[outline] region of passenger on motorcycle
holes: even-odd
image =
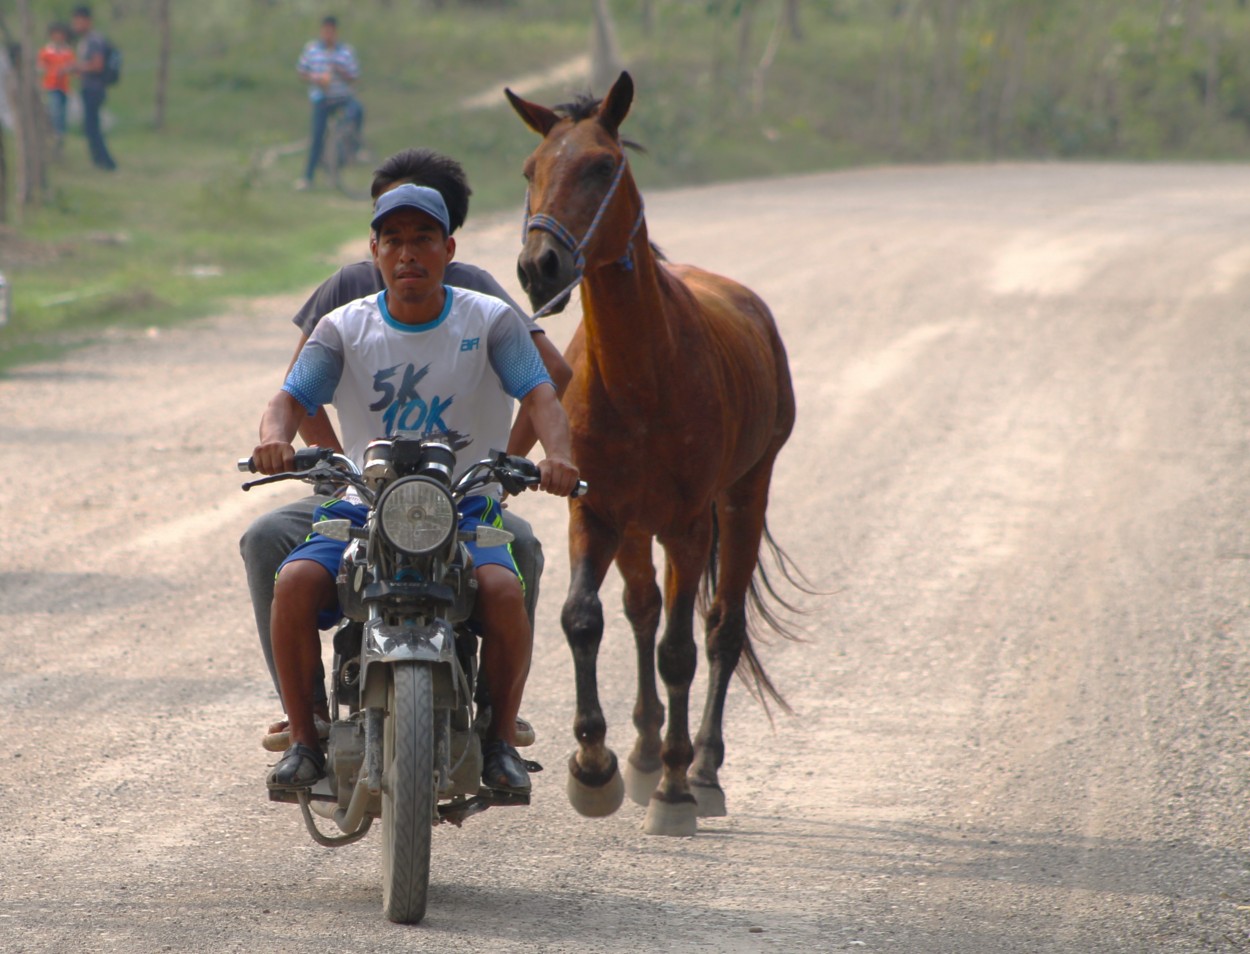
[[[437,190],[405,183],[379,197],[373,216],[370,249],[386,289],[334,310],[319,323],[261,419],[259,442],[252,455],[257,471],[268,474],[291,470],[294,460],[293,440],[302,421],[330,403],[338,413],[346,453],[361,464],[369,440],[401,433],[417,437],[441,435],[454,445],[460,469],[507,443],[514,397],[529,417],[547,455],[539,464],[542,490],[567,497],[578,485],[567,421],[550,378],[522,320],[499,299],[443,285],[444,271],[456,252],[446,205]],[[326,773],[314,718],[313,689],[320,661],[319,618],[337,615],[335,575],[344,545],[313,534],[287,557],[278,573],[272,612],[272,648],[293,743],[266,779],[270,788],[288,790],[309,787]],[[482,632],[481,674],[491,700],[491,719],[483,746],[483,785],[511,792],[529,792],[529,775],[515,748],[516,722],[532,652],[532,634],[514,561],[505,547],[479,547],[474,554],[478,591],[475,615]],[[498,511],[498,500],[487,497],[470,512],[476,520]],[[357,519],[363,522],[364,507],[357,505]]]
[[[314,494],[286,504],[256,519],[239,540],[262,653],[276,689],[281,694],[271,649],[270,620],[276,571],[291,550],[306,538],[315,511],[330,498]],[[372,187],[374,200],[396,186],[408,183],[434,188],[444,199],[453,236],[467,216],[471,191],[461,164],[429,148],[403,149],[385,160],[376,171]],[[301,332],[288,372],[322,317],[340,306],[384,289],[383,278],[371,258],[342,268],[320,285],[292,319]],[[445,270],[445,284],[477,291],[502,299],[523,318],[558,394],[562,394],[572,374],[558,349],[486,270],[454,259]],[[503,527],[514,535],[512,549],[525,589],[526,609],[533,629],[543,563],[542,548],[528,523],[511,510],[502,511]],[[305,444],[342,451],[342,444],[326,414],[307,417],[298,430]],[[533,445],[533,430],[523,413],[516,421],[506,449],[512,454],[527,455]],[[284,751],[291,744],[286,720],[272,723],[262,743],[269,751]],[[324,678],[319,668],[313,684],[314,704],[319,725],[328,732],[328,706]],[[521,731],[529,731],[522,719]]]

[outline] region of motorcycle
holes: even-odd
[[[319,447],[297,450],[293,470],[246,482],[243,490],[280,481],[301,479],[327,494],[351,488],[370,509],[363,527],[344,519],[320,520],[316,532],[347,543],[336,581],[343,620],[335,631],[325,777],[309,790],[269,793],[271,801],[298,803],[309,835],[319,844],[333,848],[363,839],[377,817],[383,825],[383,907],[386,918],[399,923],[419,923],[426,911],[433,826],[442,822],[460,826],[468,817],[495,806],[529,805],[529,796],[482,787],[481,733],[489,722],[488,705],[478,685],[478,638],[469,625],[477,588],[466,540],[488,547],[509,543],[514,537],[506,530],[480,525],[473,534],[459,531],[459,505],[467,495],[495,483],[513,495],[539,483],[539,469],[530,460],[496,451],[453,480],[454,451],[442,440],[398,437],[369,443],[361,469],[350,458]],[[314,816],[335,822],[342,835],[323,834]],[[256,472],[251,459],[241,459],[239,470]]]

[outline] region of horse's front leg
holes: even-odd
[[[711,532],[710,517],[699,521],[685,532],[661,539],[667,554],[664,600],[667,618],[664,633],[658,647],[658,669],[668,693],[668,716],[661,756],[663,766],[661,779],[648,807],[643,829],[649,834],[687,836],[696,834],[698,807],[686,776],[693,757],[693,746],[689,730],[689,695],[697,664],[697,652],[694,637],[693,620],[699,581],[707,563]]]
[[[664,721],[665,711],[657,690],[655,654],[657,633],[662,609],[662,600],[652,559],[652,537],[645,533],[627,533],[615,560],[624,582],[623,598],[625,614],[633,629],[637,656],[637,691],[633,720],[637,735],[633,750],[628,757],[624,771],[626,791],[632,801],[645,807],[650,804],[650,797],[661,777],[661,731]]]
[[[576,694],[574,733],[579,746],[569,758],[568,798],[575,810],[587,817],[601,817],[614,813],[623,801],[624,789],[615,754],[606,745],[606,725],[597,690],[597,658],[604,627],[602,606],[598,592],[620,541],[616,532],[589,512],[585,505],[576,501],[571,505],[569,530],[571,575],[570,587],[562,613],[562,625],[573,656]]]

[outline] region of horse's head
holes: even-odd
[[[623,72],[602,102],[588,97],[551,109],[524,100],[509,90],[504,90],[515,111],[543,140],[525,163],[524,173],[528,182],[527,215],[523,249],[518,259],[518,278],[535,310],[559,297],[560,301],[546,311],[562,311],[570,289],[587,271],[614,261],[624,261],[641,223],[642,203],[629,171],[618,130],[631,105],[634,88],[630,74]]]

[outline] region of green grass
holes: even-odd
[[[759,0],[754,30],[741,54],[737,0],[653,0],[659,28],[645,37],[640,14],[645,0],[611,0],[621,50],[639,90],[624,133],[649,149],[633,166],[643,189],[897,161],[1006,158],[1250,158],[1250,13],[1235,3],[1195,7],[1186,18],[1160,18],[1158,0],[1123,0],[1093,5],[1075,0],[965,0],[956,36],[947,100],[941,99],[933,81],[942,45],[930,5],[872,0],[803,0],[801,43],[780,32],[774,59],[756,84],[781,0]],[[331,252],[364,233],[365,208],[326,189],[296,194],[290,186],[301,171],[309,108],[293,63],[327,7],[307,0],[202,0],[174,6],[175,45],[165,130],[152,129],[156,42],[145,4],[97,5],[100,26],[126,53],[125,73],[107,103],[116,123],[108,137],[121,169],[107,175],[90,169],[81,135],[72,130],[62,163],[52,167],[49,201],[0,231],[0,264],[14,290],[15,317],[0,333],[0,374],[8,366],[88,340],[109,326],[162,324],[209,313],[231,296],[302,290],[326,277]],[[380,157],[412,144],[437,148],[461,159],[474,186],[474,214],[517,204],[524,189],[518,172],[535,139],[505,105],[500,87],[513,77],[558,65],[590,48],[590,2],[579,0],[358,0],[338,6],[344,38],[360,53],[368,146]],[[491,88],[500,91],[497,108],[466,113],[460,100]],[[58,0],[35,0],[40,25],[64,9]],[[532,97],[553,104],[577,91],[557,86]]]
[[[124,80],[110,92],[107,108],[116,120],[107,137],[120,169],[110,174],[91,169],[80,133],[71,129],[61,162],[50,167],[52,185],[45,205],[24,211],[20,226],[0,229],[0,262],[13,290],[13,319],[0,332],[0,370],[92,340],[109,326],[154,326],[210,313],[230,297],[310,288],[329,274],[332,252],[366,231],[367,204],[345,198],[323,184],[310,194],[293,192],[292,183],[302,172],[308,117],[307,93],[292,68],[302,43],[315,32],[316,15],[279,6],[219,1],[191,11],[176,7],[174,68],[164,131],[152,128],[156,47],[147,23],[138,18],[99,24],[126,52]],[[530,147],[528,130],[500,109],[461,117],[457,100],[509,75],[539,68],[538,51],[549,48],[560,61],[581,51],[585,27],[523,18],[505,30],[490,10],[399,21],[363,14],[382,5],[361,3],[345,21],[343,35],[361,54],[365,74],[358,90],[368,112],[366,132],[369,147],[379,158],[414,143],[432,146],[462,159],[474,185],[474,211],[500,207],[520,196],[519,164]],[[495,42],[478,42],[493,29]],[[384,73],[378,62],[397,64]]]

